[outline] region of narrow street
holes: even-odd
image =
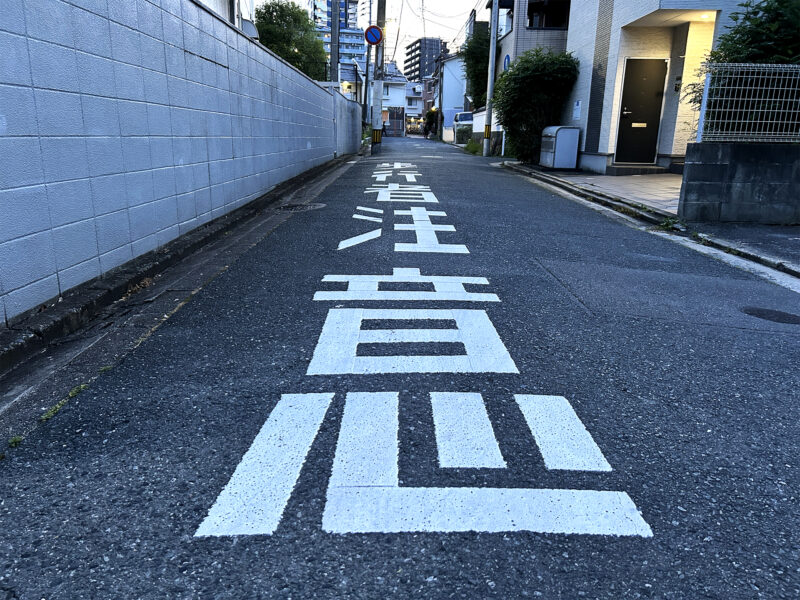
[[[0,460],[0,598],[657,598],[797,598],[800,594],[800,540],[797,526],[800,356],[800,297],[796,292],[547,190],[486,160],[423,138],[387,138],[379,155],[355,160],[338,179],[215,277],[148,337]]]

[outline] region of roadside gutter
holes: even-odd
[[[691,238],[703,245],[715,248],[730,254],[774,269],[800,279],[800,265],[757,251],[751,247],[691,230],[691,226],[680,223],[674,214],[615,196],[593,190],[588,190],[569,181],[556,176],[522,164],[503,162],[504,167],[511,170],[589,201],[606,207],[649,224],[659,226],[676,234]]]
[[[0,330],[0,375],[7,373],[36,354],[47,348],[48,344],[83,327],[110,305],[145,286],[148,280],[193,254],[211,242],[225,235],[242,222],[268,207],[279,203],[282,198],[312,181],[332,171],[354,156],[345,155],[310,170],[280,184],[262,196],[235,210],[189,232],[161,247],[134,259],[96,278],[69,290],[60,297],[20,316],[6,328]]]

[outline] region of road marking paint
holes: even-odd
[[[469,393],[431,392],[430,396],[434,424],[439,466],[443,468],[505,468],[506,464],[498,445],[481,394]]]
[[[329,485],[329,489],[347,486],[398,486],[398,442],[397,438],[398,422],[399,396],[398,392],[349,392],[346,397],[345,407],[340,428]]]
[[[528,531],[554,533],[652,537],[652,532],[627,494],[623,492],[585,490],[541,489],[400,487],[398,467],[398,393],[350,393],[347,397],[322,520],[323,531],[340,534],[390,532]]]
[[[356,219],[365,220],[373,222],[382,223],[383,219],[382,218],[374,217],[367,216],[358,214],[354,214],[352,218]]]
[[[592,437],[579,418],[566,398],[558,396],[515,395],[515,399],[538,446],[548,469],[559,470],[592,471],[607,472],[613,470]]]
[[[394,224],[395,231],[414,231],[418,240],[414,243],[395,243],[394,248],[395,252],[447,253],[454,254],[469,254],[467,247],[461,244],[443,244],[439,242],[437,232],[456,232],[455,227],[451,225],[435,224],[431,222],[430,216],[447,216],[443,211],[429,211],[424,207],[411,207],[409,211],[401,210],[396,210],[394,215],[403,216],[411,215],[413,224]]]
[[[450,310],[383,309],[330,309],[307,371],[307,375],[400,373],[435,373],[439,372],[478,373],[484,372],[507,373],[518,373],[516,366],[485,311],[464,309]],[[358,343],[395,343],[406,340],[435,342],[447,335],[447,341],[462,342],[467,353],[462,355],[421,355],[357,356]],[[361,330],[363,320],[455,320],[457,329],[369,330]],[[443,330],[454,333],[443,334]]]
[[[390,183],[386,184],[374,184],[372,188],[367,188],[364,194],[377,193],[377,202],[407,202],[430,203],[438,203],[438,200],[431,190],[429,186],[413,184],[407,184]]]
[[[331,392],[306,394],[286,394],[282,396],[214,504],[196,532],[194,537],[272,534],[277,528],[308,453],[334,396]]]
[[[383,210],[379,209],[371,208],[369,207],[357,206],[356,209],[364,212],[368,212],[378,214],[383,214],[384,212]]]
[[[627,493],[614,491],[552,489],[486,488],[412,488],[371,486],[329,487],[323,518],[323,530],[330,533],[347,534],[361,533],[462,532],[505,532],[524,531],[544,533],[652,537],[652,531]]]
[[[483,277],[437,276],[422,276],[418,268],[393,268],[393,275],[327,275],[323,277],[322,282],[345,282],[349,285],[345,291],[317,291],[314,296],[315,301],[369,300],[443,301],[501,302],[496,294],[488,293],[476,293],[465,291],[464,284],[488,285],[489,281]],[[383,291],[378,289],[381,283],[426,283],[434,285],[434,291]]]
[[[380,237],[382,232],[381,228],[346,239],[340,242],[337,249],[340,250],[348,248]]]
[[[415,164],[403,162],[397,162],[389,163],[385,162],[378,165],[378,168],[383,169],[397,169],[416,168]]]

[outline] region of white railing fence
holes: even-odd
[[[800,143],[800,65],[756,64],[731,64],[706,64],[706,76],[698,127],[697,142],[749,142],[772,143]]]

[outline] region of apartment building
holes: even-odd
[[[410,81],[422,81],[423,78],[431,75],[435,71],[437,58],[441,55],[446,55],[448,51],[447,43],[438,38],[419,38],[406,47],[406,57],[404,63],[404,73]]]
[[[580,60],[580,74],[562,119],[562,124],[581,127],[579,165],[584,169],[606,174],[630,174],[680,169],[688,142],[693,139],[698,115],[685,96],[686,85],[698,81],[698,71],[705,57],[714,46],[717,38],[731,22],[730,14],[736,10],[738,0],[572,0],[566,49]]]

